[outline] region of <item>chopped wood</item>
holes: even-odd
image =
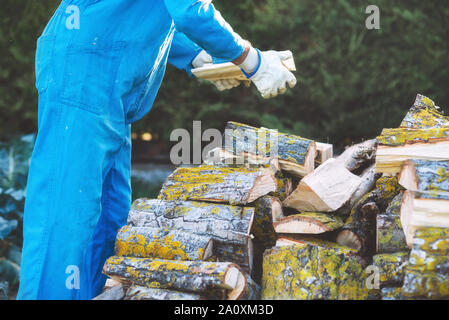
[[[264,128],[257,128],[235,122],[228,122],[224,133],[225,149],[233,154],[240,155],[251,154],[264,157],[271,157],[276,156],[279,160],[281,170],[297,177],[302,177],[313,171],[316,154],[316,145],[314,141],[290,134],[278,133],[277,131]]]
[[[350,172],[338,162],[334,159],[329,159],[315,170],[300,181],[297,188],[290,194],[284,202],[284,206],[292,208],[302,212],[331,212],[335,211],[344,205],[351,197],[363,180]]]
[[[381,289],[381,299],[384,300],[402,300],[402,288],[400,287],[386,287]]]
[[[288,233],[311,234],[318,234],[326,232],[333,231],[343,226],[343,222],[340,218],[323,213],[309,212],[298,214],[288,216],[282,219],[278,222],[274,222],[274,228],[277,233]]]
[[[161,200],[190,200],[228,203],[232,205],[245,205],[268,193],[276,191],[277,187],[277,183],[273,172],[270,168],[218,167],[204,165],[196,167],[181,167],[176,169],[167,179],[163,185],[158,198]]]
[[[336,158],[336,161],[340,163],[348,170],[352,172],[360,168],[373,162],[375,158],[376,154],[376,139],[372,139],[363,142],[352,146],[347,148],[343,153]]]
[[[425,160],[411,159],[404,162],[399,177],[399,183],[405,188],[409,190],[425,192],[429,191],[434,192],[449,192],[449,160],[445,161],[437,161]]]
[[[377,232],[376,237],[376,253],[390,253],[409,250],[408,248],[400,219],[400,213],[403,197],[403,193],[399,193],[392,201],[384,213],[377,215],[377,219],[376,228]]]
[[[243,271],[249,274],[253,274],[254,264],[254,249],[253,240],[249,237],[245,245],[237,245],[220,241],[216,241],[214,245],[214,255],[219,261],[224,262],[232,262],[238,264]]]
[[[407,190],[404,194],[401,209],[401,222],[406,238],[406,242],[411,249],[413,242],[413,238],[416,230],[425,227],[432,227],[449,228],[449,193],[444,193],[432,192],[426,193]]]
[[[333,158],[333,145],[331,144],[326,143],[316,142],[316,147],[317,151],[316,160],[315,159],[316,166],[318,166],[326,161],[331,158]]]
[[[416,231],[413,243],[413,250],[421,250],[427,253],[442,255],[449,255],[449,228],[423,228]]]
[[[106,290],[102,293],[93,299],[94,300],[122,300],[125,294],[125,292],[122,284],[118,284],[118,285],[112,287]]]
[[[449,299],[449,274],[430,272],[423,273],[419,271],[413,270],[407,270],[404,279],[404,283],[402,287],[402,296],[406,299],[435,299],[439,300],[443,299],[445,300]]]
[[[211,237],[164,227],[163,228],[141,227],[135,227],[125,226],[120,229],[116,238],[115,249],[116,256],[123,256],[149,258],[156,258],[172,260],[207,260],[213,255],[213,242]]]
[[[431,99],[422,95],[418,94],[414,103],[414,104],[405,117],[401,123],[400,127],[406,128],[425,129],[440,128],[449,127],[449,117],[442,115],[444,114],[437,109],[439,109]]]
[[[146,287],[137,285],[131,285],[127,291],[124,300],[205,300],[200,295],[189,293],[183,292],[164,289]]]
[[[379,279],[381,287],[388,286],[401,286],[403,282],[404,277],[405,269],[408,263],[409,256],[409,252],[407,250],[406,252],[402,252],[382,254],[378,254],[373,256],[373,265],[379,268]]]
[[[123,257],[113,256],[106,261],[103,271],[103,273],[114,279],[123,282],[131,282],[138,285],[155,288],[176,290],[190,292],[198,294],[207,294],[209,289],[224,289],[228,290],[227,299],[232,300],[236,300],[242,297],[246,289],[247,283],[244,275],[236,264],[221,262],[187,261],[180,261],[156,259]]]
[[[278,198],[271,196],[265,196],[258,199],[255,203],[255,216],[251,232],[254,236],[254,241],[260,242],[265,249],[271,247],[275,244],[276,238],[275,231],[273,227],[273,223],[282,219],[283,217],[282,203],[280,202]]]
[[[364,282],[364,269],[353,255],[355,250],[329,242],[321,242],[317,244],[295,244],[272,248],[265,253],[263,266],[262,299],[365,299],[369,296]]]
[[[276,191],[269,194],[269,195],[277,197],[282,203],[292,192],[293,190],[293,183],[291,178],[289,178],[277,177],[277,189]]]

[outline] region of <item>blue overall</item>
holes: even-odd
[[[244,41],[235,33],[209,1],[185,0],[63,0],[38,41],[36,56],[36,86],[39,94],[38,117],[38,135],[32,158],[28,181],[24,220],[24,243],[18,299],[91,299],[102,291],[106,278],[101,273],[105,260],[113,254],[116,234],[119,228],[125,225],[131,202],[130,173],[131,151],[130,124],[141,118],[150,110],[164,75],[167,61],[190,73],[192,59],[203,49],[223,61],[230,61],[240,56],[244,49]],[[79,10],[79,29],[74,22],[77,13],[73,8]]]

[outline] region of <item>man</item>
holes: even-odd
[[[90,299],[100,293],[106,280],[101,273],[104,261],[113,254],[115,236],[119,228],[125,224],[131,201],[130,174],[130,123],[140,119],[150,110],[163,77],[167,61],[189,73],[193,65],[200,66],[213,58],[233,62],[242,68],[264,97],[268,98],[286,91],[286,85],[293,87],[297,79],[281,64],[281,59],[292,53],[286,52],[259,52],[232,30],[209,1],[183,0],[63,0],[38,41],[36,56],[36,85],[39,94],[38,135],[32,158],[28,181],[24,221],[24,240],[19,299]],[[68,6],[79,10],[79,28],[67,28]],[[226,81],[215,82],[218,89],[229,89],[239,83]]]

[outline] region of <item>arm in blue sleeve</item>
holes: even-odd
[[[177,30],[183,33],[190,39],[208,52],[212,57],[228,61],[236,60],[244,51],[246,44],[244,40],[240,37],[222,17],[219,11],[215,9],[210,0],[164,0],[167,8],[175,24]]]
[[[168,59],[168,62],[174,66],[179,69],[184,70],[191,76],[192,62],[195,58],[203,49],[196,44],[192,41],[184,34],[178,31],[175,32]]]

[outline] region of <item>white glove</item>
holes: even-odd
[[[233,88],[239,86],[241,81],[234,79],[223,79],[225,80],[221,80],[211,81],[217,88],[220,91],[228,90]],[[211,56],[204,50],[202,50],[195,58],[192,62],[192,67],[197,68],[204,66],[205,64],[209,64],[213,62],[213,60]]]
[[[260,64],[254,68],[254,63],[249,64],[245,61],[240,66],[245,72],[247,76],[255,85],[262,96],[262,97],[267,99],[285,93],[287,89],[287,83],[291,89],[296,85],[297,81],[295,76],[282,64],[282,60],[284,60],[292,57],[292,51],[273,51],[273,50],[261,52],[252,48],[254,51],[251,55],[253,58],[255,51],[259,56]]]

